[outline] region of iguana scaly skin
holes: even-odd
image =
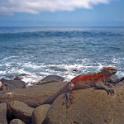
[[[80,89],[90,88],[93,87],[97,89],[101,89],[106,91],[108,95],[109,94],[114,94],[114,90],[107,84],[109,84],[108,82],[110,79],[112,75],[116,74],[117,70],[116,68],[112,67],[104,67],[100,72],[96,73],[88,74],[84,75],[80,75],[72,79],[68,84],[66,88],[65,98],[65,102],[68,107],[72,102],[73,95],[72,94],[73,90]]]

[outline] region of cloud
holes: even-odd
[[[6,14],[23,13],[33,13],[33,14],[42,12],[43,11],[48,11],[52,12],[59,11],[72,11],[78,9],[89,9],[93,7],[98,4],[106,4],[110,2],[110,0],[0,0],[0,14]]]

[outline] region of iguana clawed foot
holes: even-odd
[[[73,100],[74,98],[72,94],[73,93],[67,92],[64,94],[64,100],[63,105],[66,105],[66,108],[69,108],[72,103],[73,105]]]
[[[107,94],[110,95],[114,95],[115,91],[114,93],[114,89],[110,88],[109,88],[107,89],[106,90]]]

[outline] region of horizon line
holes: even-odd
[[[45,26],[39,25],[40,26],[35,25],[37,26],[34,25],[30,26],[32,25],[28,26],[17,26],[11,25],[13,26],[0,26],[0,28],[31,28],[36,27],[49,28],[124,28],[124,26]]]

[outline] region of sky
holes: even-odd
[[[43,26],[54,27],[59,26],[82,27],[99,26],[103,27],[112,26],[110,27],[119,26],[124,26],[124,0],[0,0],[0,26],[6,26],[4,27],[11,26],[16,26],[18,27],[23,26]]]

